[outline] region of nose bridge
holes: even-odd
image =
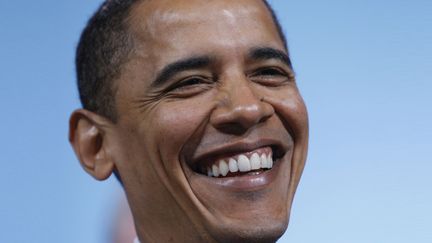
[[[233,80],[229,82],[226,82],[225,92],[227,101],[226,104],[234,109],[240,109],[244,108],[247,110],[251,111],[253,107],[257,107],[260,98],[256,90],[253,89],[251,82],[242,77],[238,77]]]
[[[223,80],[220,89],[220,93],[218,105],[214,111],[211,119],[214,126],[218,128],[224,128],[231,127],[238,131],[247,129],[252,126],[265,120],[273,114],[273,108],[268,104],[262,102],[262,96],[259,91],[254,86],[252,82],[248,80],[244,75],[233,75],[231,78]]]

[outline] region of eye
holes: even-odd
[[[262,76],[272,76],[283,75],[285,74],[280,71],[276,69],[272,68],[265,68],[267,69],[258,70],[255,74],[255,75]]]
[[[257,70],[250,75],[250,79],[255,82],[265,85],[270,86],[275,86],[282,85],[286,83],[294,80],[294,76],[293,74],[282,69],[277,67],[266,67]]]
[[[189,77],[179,80],[181,81],[176,82],[171,86],[168,88],[167,92],[171,93],[172,94],[183,96],[191,96],[206,90],[214,83],[211,78],[200,76],[191,76],[193,77]]]
[[[190,88],[204,84],[208,84],[209,82],[209,80],[203,77],[193,76],[195,77],[189,77],[181,80],[175,84],[174,83],[173,89],[181,89]]]
[[[183,80],[177,85],[181,87],[187,86],[191,86],[201,84],[205,81],[201,79],[203,78],[194,77],[193,78],[189,78],[185,80]]]

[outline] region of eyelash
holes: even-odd
[[[253,81],[267,86],[277,86],[293,80],[295,76],[277,67],[266,67],[257,70],[249,76]],[[191,95],[195,93],[203,90],[207,88],[215,82],[212,78],[201,76],[191,76],[177,82],[167,89],[167,92],[171,92],[186,95]]]
[[[285,71],[275,67],[268,67],[257,70],[253,73],[252,73],[251,77],[252,79],[257,78],[256,82],[260,83],[263,82],[268,85],[278,85],[284,83],[288,81],[292,81],[294,80],[294,76],[292,73],[288,73]]]
[[[187,89],[191,89],[195,86],[197,86],[201,84],[210,84],[211,82],[208,78],[204,77],[194,76],[192,76],[179,81],[169,88],[169,91],[179,91]]]
[[[281,75],[285,74],[280,71],[274,68],[266,68],[264,69],[259,70],[255,73],[258,74],[264,75],[262,74],[268,72],[272,73],[270,74],[263,74],[266,75],[270,75],[268,76],[273,75],[271,76],[276,75]]]

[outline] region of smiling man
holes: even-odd
[[[138,236],[141,242],[275,242],[287,228],[293,198],[306,160],[308,133],[307,111],[297,88],[284,37],[270,7],[263,0],[156,0],[118,1],[105,2],[90,21],[81,38],[77,53],[78,84],[83,108],[75,111],[70,118],[70,141],[84,169],[97,179],[104,180],[114,172],[123,185],[132,211]]]

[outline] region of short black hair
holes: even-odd
[[[96,113],[116,122],[117,116],[115,101],[116,84],[113,82],[121,75],[122,67],[127,61],[129,55],[133,49],[133,39],[128,27],[127,19],[134,4],[144,0],[105,0],[93,15],[88,22],[82,33],[77,49],[76,56],[76,66],[78,90],[80,98],[83,108]],[[267,1],[263,0],[266,6],[269,10],[279,33],[281,39],[287,49],[286,39],[279,22],[274,11]]]
[[[115,87],[114,80],[120,76],[123,64],[127,62],[127,58],[133,47],[133,43],[131,35],[128,30],[126,21],[132,5],[139,0],[107,0],[101,5],[88,22],[82,34],[77,48],[76,59],[76,67],[78,88],[81,102],[84,108],[106,117],[113,121],[116,121],[115,98]]]

